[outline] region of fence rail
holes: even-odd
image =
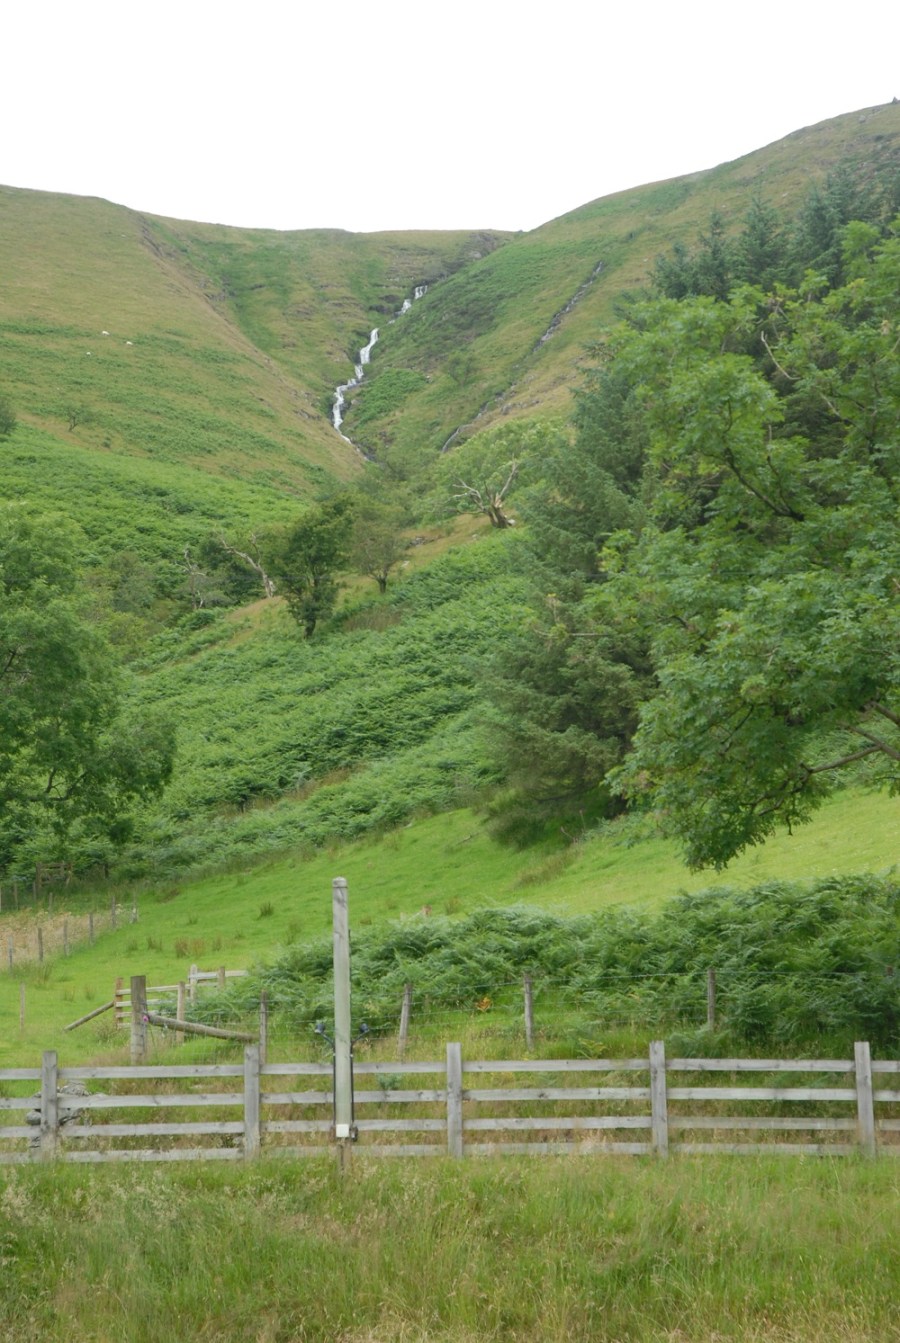
[[[900,1154],[900,1061],[872,1061],[868,1044],[858,1043],[852,1060],[666,1059],[663,1042],[653,1042],[647,1059],[612,1060],[464,1061],[459,1044],[449,1044],[442,1062],[355,1062],[355,1105],[364,1112],[352,1126],[357,1149],[372,1156],[609,1154],[790,1153],[837,1156],[855,1152]],[[0,1095],[0,1164],[59,1159],[70,1162],[240,1160],[266,1153],[297,1156],[320,1154],[333,1142],[332,1066],[324,1062],[261,1063],[258,1046],[247,1046],[242,1064],[59,1066],[55,1050],[44,1053],[40,1068],[0,1070],[0,1088],[5,1092],[39,1084],[37,1095]],[[733,1074],[728,1085],[706,1085],[703,1074]],[[579,1073],[602,1078],[604,1085],[571,1085]],[[764,1085],[742,1085],[738,1079],[749,1073],[767,1076]],[[26,1110],[25,1123],[12,1119]]]

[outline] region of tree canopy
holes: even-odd
[[[876,234],[844,233],[856,278],[828,293],[824,279],[811,274],[800,292],[765,297],[760,290],[738,290],[726,304],[706,297],[651,303],[640,313],[640,326],[619,337],[614,360],[630,381],[632,402],[648,433],[647,475],[652,499],[646,526],[611,538],[604,559],[609,580],[596,598],[594,618],[605,626],[629,622],[647,631],[658,687],[644,704],[630,757],[618,774],[618,787],[633,799],[648,796],[683,842],[691,865],[719,865],[781,824],[805,820],[847,770],[867,764],[866,777],[895,787],[900,777],[900,642],[897,425],[900,420],[900,367],[896,351],[900,301],[900,237],[876,245]]]
[[[0,866],[7,868],[23,853],[45,857],[50,848],[63,849],[74,828],[113,840],[125,835],[129,805],[160,790],[171,773],[174,748],[172,729],[152,716],[138,717],[125,712],[123,678],[103,634],[85,616],[79,596],[79,577],[71,557],[78,541],[71,529],[54,519],[32,515],[20,506],[6,506],[0,512]]]

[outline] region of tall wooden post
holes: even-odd
[[[40,1160],[51,1160],[57,1155],[59,1126],[58,1091],[58,1059],[57,1050],[44,1051],[42,1058],[41,1082]]]
[[[408,1041],[409,1025],[410,1021],[412,994],[412,986],[408,981],[404,986],[398,1037],[398,1053],[401,1059],[404,1057]]]
[[[220,993],[226,992],[226,968],[222,966],[218,968],[217,975],[217,988]]]
[[[260,1063],[263,1067],[267,1061],[268,1037],[268,995],[267,990],[263,989],[260,994],[259,1017],[259,1049]]]
[[[147,1017],[146,976],[131,976],[131,1064],[141,1064],[146,1060],[148,1026]]]
[[[716,971],[710,967],[707,971],[707,1025],[709,1030],[715,1030],[716,1024]]]
[[[261,1144],[260,1109],[260,1057],[259,1046],[246,1044],[244,1054],[244,1159],[249,1160],[259,1157]]]
[[[531,974],[525,973],[523,983],[526,1048],[529,1052],[533,1050],[534,1044],[533,986]]]
[[[651,1116],[652,1147],[657,1156],[665,1157],[669,1155],[665,1050],[664,1041],[651,1041],[649,1054],[650,1070]]]
[[[877,1155],[872,1072],[870,1048],[868,1042],[855,1042],[855,1071],[858,1123],[858,1139],[861,1153],[869,1158]]]
[[[446,1058],[447,1135],[448,1153],[451,1157],[459,1158],[463,1157],[463,1126],[462,1087],[463,1075],[461,1045],[457,1043],[448,1043]]]
[[[350,959],[348,889],[346,878],[334,878],[333,883],[333,954],[334,976],[334,1091],[335,1138],[342,1142],[350,1142],[352,1135],[352,1069],[351,1036]]]
[[[177,986],[176,1009],[176,1019],[183,1022],[186,1018],[186,986],[184,981],[179,981]],[[175,1041],[176,1045],[180,1045],[184,1043],[184,1031],[175,1031]]]
[[[197,986],[199,970],[197,964],[192,964],[190,968],[188,984],[189,988],[189,1000],[192,1005],[196,1002]]]

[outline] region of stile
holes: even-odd
[[[877,1152],[871,1058],[869,1042],[855,1042],[855,1053],[856,1095],[858,1123],[858,1139],[861,1152],[868,1157],[875,1157]]]
[[[462,1158],[464,1140],[462,1095],[463,1070],[461,1044],[448,1042],[446,1058],[446,1097],[447,1115],[446,1119],[448,1152],[451,1157]]]
[[[650,1065],[650,1088],[652,1144],[654,1152],[660,1157],[667,1158],[669,1149],[665,1052],[664,1041],[653,1041],[650,1045],[649,1057]]]

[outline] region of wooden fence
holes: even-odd
[[[648,1059],[466,1061],[458,1044],[448,1044],[440,1062],[354,1062],[356,1148],[366,1155],[396,1156],[590,1153],[667,1156],[671,1153],[900,1154],[900,1061],[872,1061],[868,1044],[856,1044],[854,1060],[667,1059],[662,1041],[651,1044]],[[237,1160],[254,1158],[262,1152],[297,1157],[320,1154],[333,1143],[331,1064],[303,1062],[261,1063],[258,1045],[247,1046],[242,1064],[59,1067],[55,1050],[44,1053],[41,1068],[0,1070],[0,1164],[59,1159],[71,1162]],[[10,1090],[35,1090],[38,1094],[13,1096]],[[27,1122],[10,1122],[25,1110]]]

